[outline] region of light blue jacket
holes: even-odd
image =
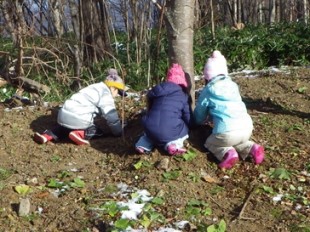
[[[250,116],[247,112],[246,107],[240,95],[238,85],[228,76],[220,75],[215,77],[205,86],[200,95],[196,104],[196,107],[194,111],[194,119],[197,124],[204,124],[207,117],[211,117],[211,119],[214,125],[212,133],[215,134],[222,133],[239,130],[248,129],[253,129],[253,125],[252,120]]]

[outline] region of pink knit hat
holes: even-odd
[[[171,82],[186,88],[188,87],[188,84],[186,80],[184,71],[183,70],[181,65],[177,64],[174,63],[170,68],[168,71],[167,76],[167,81],[170,82]]]
[[[215,50],[212,54],[212,56],[210,57],[205,65],[204,70],[204,78],[209,81],[213,78],[221,74],[224,75],[228,75],[228,71],[227,64],[225,57],[222,55],[220,51]]]

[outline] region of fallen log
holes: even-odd
[[[42,94],[46,94],[50,92],[50,87],[49,87],[34,80],[21,76],[17,76],[19,77],[11,77],[9,81],[12,85],[16,87],[21,88],[27,92],[31,93]]]

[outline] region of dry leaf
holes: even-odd
[[[219,183],[218,179],[214,178],[208,174],[203,174],[205,175],[201,176],[201,179],[209,183]]]

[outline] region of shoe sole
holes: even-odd
[[[69,136],[69,137],[72,141],[78,145],[90,145],[89,141],[83,139],[78,136],[74,133],[70,133]]]
[[[47,139],[45,137],[38,133],[35,133],[34,136],[34,141],[40,144],[43,144],[47,142]]]

